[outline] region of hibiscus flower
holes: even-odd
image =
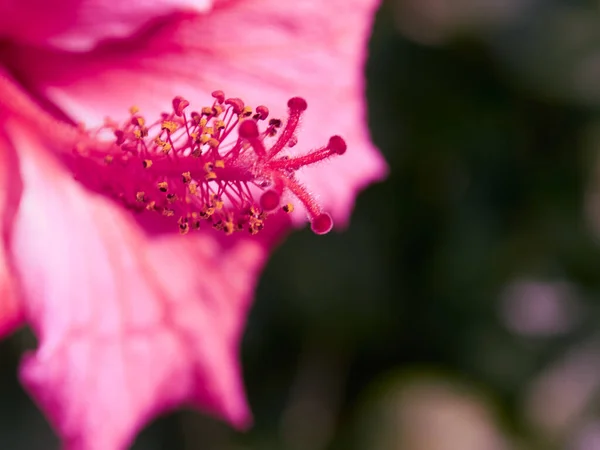
[[[118,5],[97,0],[30,5],[16,0],[0,6],[0,122],[2,241],[0,248],[0,333],[5,335],[26,322],[40,341],[36,351],[24,356],[20,378],[69,449],[125,449],[142,426],[155,415],[186,404],[216,415],[243,429],[251,421],[240,375],[237,348],[256,281],[270,250],[292,225],[309,221],[317,234],[346,223],[357,191],[385,175],[385,163],[369,141],[365,121],[362,70],[376,1],[256,0],[181,2],[130,2]]]

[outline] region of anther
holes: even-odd
[[[223,91],[219,90],[216,90],[211,93],[211,95],[214,99],[215,98],[218,103],[223,103],[225,100],[225,95]]]
[[[262,105],[258,105],[260,106],[256,107],[256,115],[258,120],[264,120],[268,117],[269,113],[269,109],[266,106]]]
[[[180,117],[183,116],[183,112],[185,108],[189,106],[189,102],[182,97],[178,96],[173,99],[172,103],[173,109],[176,115]]]
[[[307,104],[306,100],[300,97],[294,97],[288,100],[288,107],[292,110],[302,112],[306,110],[308,105]]]
[[[243,111],[245,106],[243,101],[241,99],[237,98],[230,98],[226,100],[225,99],[225,104],[232,107],[233,111],[236,115],[240,115]]]

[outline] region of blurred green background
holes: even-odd
[[[600,245],[600,1],[548,0],[392,0],[383,3],[375,22],[367,71],[371,134],[392,167],[389,179],[361,194],[349,230],[319,238],[307,230],[293,234],[274,254],[261,281],[243,344],[243,361],[248,393],[256,423],[251,431],[243,435],[212,419],[187,410],[157,419],[138,437],[133,450],[183,449],[232,450],[425,450],[600,449]],[[32,450],[58,448],[57,439],[15,379],[19,357],[28,334],[21,332],[0,344],[0,448]]]

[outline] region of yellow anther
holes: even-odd
[[[106,155],[104,159],[104,163],[108,165],[112,163],[113,161],[113,156],[111,155]]]
[[[283,206],[282,208],[284,212],[288,213],[292,213],[294,210],[294,208],[293,204],[289,203],[288,203],[284,205]]]
[[[251,115],[252,115],[253,109],[249,106],[245,106],[241,113],[241,116],[247,117]]]
[[[199,127],[202,128],[206,127],[207,123],[207,119],[204,117],[202,117],[199,123]]]
[[[150,201],[146,207],[146,209],[149,211],[154,211],[155,209],[155,205],[156,205],[155,201]]]
[[[213,114],[217,117],[221,115],[223,113],[224,109],[222,105],[216,104],[212,109]]]
[[[250,216],[254,217],[258,217],[260,214],[260,209],[254,205],[253,204],[250,208]]]
[[[219,140],[215,139],[216,138],[212,138],[206,143],[212,148],[217,148],[220,144]]]
[[[227,235],[231,235],[234,231],[234,226],[233,222],[229,221],[228,221],[224,223],[222,228],[225,232]]]
[[[169,217],[173,216],[174,215],[174,211],[171,209],[165,208],[162,212],[163,215]]]
[[[190,182],[189,186],[188,187],[190,194],[195,195],[197,195],[198,191],[198,186],[196,182]]]
[[[211,138],[211,136],[206,134],[202,134],[204,135],[201,135],[200,140],[201,144],[206,144]]]
[[[211,204],[215,209],[220,210],[223,208],[224,204],[220,197],[215,194],[212,194],[211,197]]]
[[[166,198],[169,203],[174,203],[178,199],[177,195],[173,193],[168,193],[170,194],[167,194]]]
[[[179,226],[179,231],[181,235],[184,235],[188,233],[189,231],[189,225],[186,221],[186,223],[180,223]]]
[[[140,129],[135,129],[133,133],[134,137],[137,139],[141,139],[142,137],[142,133]]]
[[[212,127],[205,127],[204,129],[204,133],[208,135],[213,136],[214,134],[214,128]]]
[[[203,167],[204,171],[208,173],[208,172],[212,172],[214,169],[214,165],[213,163],[209,161],[210,162],[205,163]]]
[[[199,214],[201,218],[206,219],[210,217],[214,214],[215,211],[214,208],[212,208],[204,207],[200,212]]]
[[[145,120],[143,117],[139,116],[135,117],[134,116],[133,120],[137,126],[142,127],[145,125]]]
[[[219,119],[215,119],[213,123],[214,128],[218,129],[216,130],[221,130],[225,128],[225,124],[223,120]]]
[[[205,180],[209,181],[217,178],[217,176],[215,172],[210,172],[205,175]]]
[[[168,133],[172,133],[177,130],[178,126],[176,122],[166,120],[162,122],[161,127],[162,130],[166,130]]]
[[[164,154],[168,154],[172,147],[170,143],[161,139],[160,137],[156,137],[154,140],[155,144],[161,148]]]
[[[157,185],[158,189],[162,192],[167,192],[168,188],[168,183],[165,181],[157,183]]]
[[[219,168],[223,168],[225,167],[225,163],[224,160],[216,160],[214,164],[214,167]]]
[[[145,195],[146,194],[142,191],[136,193],[136,200],[139,202],[145,202],[146,200]]]
[[[183,173],[182,174],[182,182],[185,184],[189,183],[192,180],[190,171],[188,171]]]
[[[133,115],[139,112],[140,110],[138,106],[134,105],[129,108],[129,111],[132,116]]]
[[[146,169],[152,167],[153,163],[153,161],[151,160],[144,160],[142,163],[143,167]]]
[[[214,110],[210,107],[204,107],[201,109],[201,113],[205,115],[212,115],[213,111]]]

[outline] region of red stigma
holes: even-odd
[[[307,108],[307,101],[300,97],[293,97],[288,102],[288,117],[285,122],[277,118],[269,118],[269,109],[263,105],[257,106],[254,110],[238,98],[227,98],[222,91],[214,91],[212,105],[187,113],[189,102],[180,96],[172,100],[172,112],[163,114],[158,121],[150,123],[133,108],[130,118],[121,125],[108,124],[98,132],[108,129],[114,133],[114,141],[104,147],[77,147],[74,167],[76,177],[97,190],[104,191],[134,211],[171,217],[182,234],[199,228],[205,223],[228,234],[243,230],[254,234],[263,229],[265,220],[271,214],[281,211],[293,213],[293,203],[282,203],[283,197],[295,198],[304,206],[315,234],[326,234],[334,226],[331,216],[323,211],[313,196],[295,177],[297,169],[346,153],[346,142],[340,136],[332,136],[326,146],[295,156],[281,156],[282,151],[294,147],[298,141],[297,130],[301,116]]]
[[[280,204],[281,197],[278,193],[272,190],[270,190],[265,192],[261,195],[260,202],[261,207],[266,211],[271,211],[277,208]]]
[[[311,224],[311,228],[315,233],[320,235],[328,233],[332,229],[333,225],[333,221],[331,217],[328,213],[323,213],[318,216],[314,218]]]

